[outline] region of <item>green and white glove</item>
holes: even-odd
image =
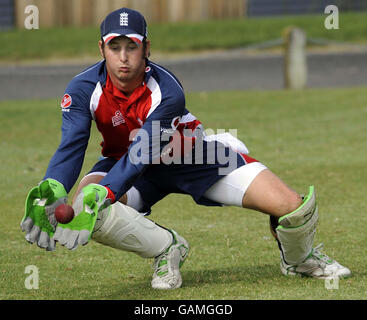
[[[75,216],[72,221],[66,224],[58,223],[53,239],[70,250],[75,250],[80,245],[86,245],[89,241],[91,239],[92,233],[98,217],[98,213],[109,206],[114,200],[114,194],[107,188],[98,184],[90,184],[83,188],[76,198],[73,207]]]
[[[39,185],[31,189],[27,196],[25,204],[25,213],[20,225],[23,232],[26,232],[25,239],[32,244],[36,242],[39,247],[51,251],[55,250],[55,242],[52,238],[56,228],[57,222],[54,213],[57,206],[67,202],[67,194],[62,184],[53,179],[47,179],[40,182]]]

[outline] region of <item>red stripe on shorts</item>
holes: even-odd
[[[252,163],[255,162],[259,162],[259,161],[243,153],[240,153],[240,154],[244,160],[246,164]]]

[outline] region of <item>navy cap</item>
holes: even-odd
[[[139,44],[147,37],[147,25],[144,17],[137,11],[124,7],[112,12],[106,16],[100,27],[101,37],[106,44],[114,38],[122,35],[126,36],[130,38],[134,41]]]

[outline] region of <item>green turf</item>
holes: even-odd
[[[367,43],[367,12],[357,13],[348,13],[340,12],[339,30],[327,30],[324,26],[325,14],[260,18],[256,18],[232,20],[216,20],[200,22],[190,22],[159,24],[149,24],[149,37],[152,42],[152,52],[177,53],[213,49],[227,49],[241,47],[282,37],[284,29],[290,26],[297,26],[304,29],[309,37],[355,43]],[[54,58],[78,58],[99,56],[97,44],[99,37],[99,27],[91,27],[43,28],[42,26],[37,30],[16,30],[0,32],[0,57],[0,61],[6,61],[13,62],[26,60]]]
[[[365,192],[367,148],[366,118],[367,114],[367,87],[362,88],[291,91],[264,91],[200,93],[188,94],[187,105],[191,112],[200,118],[207,128],[238,129],[238,137],[245,141],[252,155],[263,162],[298,192],[306,192],[309,185],[315,184],[318,194],[320,220],[315,245],[323,241],[326,253],[352,269],[353,277],[340,281],[338,290],[326,290],[324,281],[306,278],[289,278],[282,276],[279,267],[279,251],[268,230],[268,218],[263,214],[234,207],[220,208],[198,206],[186,195],[171,195],[153,207],[152,219],[165,226],[173,228],[186,237],[191,246],[191,252],[182,269],[183,287],[174,291],[154,291],[150,286],[152,272],[151,261],[92,242],[72,252],[58,245],[56,252],[46,252],[26,242],[19,226],[23,214],[25,197],[29,189],[41,180],[49,160],[58,145],[60,137],[60,121],[59,100],[8,101],[0,103],[1,168],[0,193],[2,208],[2,220],[0,230],[0,299],[230,299],[367,299],[366,253],[366,209]],[[86,172],[98,159],[100,139],[94,129],[82,172]],[[25,267],[33,264],[39,269],[39,290],[25,289]]]

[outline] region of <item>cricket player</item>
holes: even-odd
[[[173,230],[162,227],[146,217],[154,204],[170,193],[189,194],[199,205],[234,206],[252,209],[269,215],[271,230],[280,248],[280,269],[285,276],[302,275],[318,278],[351,276],[350,270],[321,252],[319,246],[313,248],[313,241],[319,216],[314,186],[310,187],[305,196],[300,195],[289,187],[263,164],[249,155],[245,145],[230,134],[205,135],[202,123],[186,108],[184,91],[178,79],[168,70],[149,60],[150,50],[146,21],[139,12],[123,7],[107,15],[100,28],[99,49],[103,59],[73,78],[67,87],[61,103],[62,117],[62,136],[60,145],[51,159],[42,181],[28,193],[25,206],[25,214],[20,224],[27,241],[47,250],[55,250],[56,241],[72,250],[92,239],[104,245],[135,253],[144,258],[154,258],[155,268],[151,287],[158,289],[178,289],[182,283],[180,268],[188,255],[189,245],[185,238]],[[68,194],[79,177],[89,138],[92,120],[102,135],[101,152],[103,156],[81,180],[73,199],[74,219],[66,224],[57,223],[54,212],[57,206],[68,201]]]

